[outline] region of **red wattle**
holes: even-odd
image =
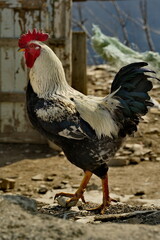
[[[37,50],[33,53],[34,52],[30,53],[30,52],[26,50],[25,53],[26,64],[28,68],[32,68],[34,64],[35,61],[40,54],[40,52],[41,51]]]

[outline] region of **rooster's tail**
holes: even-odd
[[[139,122],[141,116],[145,115],[148,111],[148,107],[154,106],[152,105],[154,104],[150,101],[150,97],[148,93],[152,88],[153,87],[152,83],[149,79],[153,78],[158,79],[155,77],[151,76],[145,73],[154,73],[156,72],[143,68],[141,68],[149,64],[142,62],[137,62],[128,65],[120,69],[120,70],[115,77],[114,81],[113,81],[111,89],[111,93],[115,91],[115,93],[114,97],[118,98],[121,104],[121,111],[123,114],[123,116],[120,114],[117,120],[122,123],[122,127],[120,131],[120,135],[132,134],[133,132],[137,130],[137,125]]]

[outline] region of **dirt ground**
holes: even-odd
[[[16,183],[14,189],[8,189],[7,192],[22,194],[31,197],[37,197],[42,194],[38,193],[38,190],[44,186],[49,190],[54,189],[59,189],[60,191],[67,186],[70,186],[76,189],[82,178],[83,174],[82,170],[79,169],[67,161],[66,157],[57,153],[48,147],[48,145],[8,144],[0,144],[3,154],[1,159],[0,176],[2,178],[8,178],[15,179]],[[132,195],[132,199],[136,199],[140,197],[143,199],[160,199],[160,177],[159,173],[160,165],[160,161],[151,161],[142,161],[137,164],[132,164],[120,167],[110,167],[109,172],[109,180],[110,192],[121,196]],[[101,189],[101,184],[100,179],[93,175],[88,186],[88,190],[94,190]],[[36,180],[32,180],[38,175],[40,177]],[[6,161],[7,165],[1,163]]]
[[[149,203],[148,209],[154,206],[156,209],[160,208],[159,198],[160,200],[160,130],[159,126],[160,122],[160,110],[158,104],[157,107],[150,110],[148,115],[147,115],[139,126],[139,130],[134,137],[127,138],[123,146],[114,158],[123,163],[122,166],[118,166],[110,167],[109,172],[109,183],[111,195],[112,195],[118,200],[134,208],[134,210],[139,209],[137,206],[144,206],[144,204]],[[74,192],[78,186],[83,176],[83,172],[66,160],[66,158],[62,152],[59,152],[52,149],[47,145],[15,144],[4,144],[0,143],[0,180],[8,178],[16,181],[13,189],[0,190],[0,194],[21,194],[36,199],[42,203],[39,208],[40,212],[45,205],[44,199],[48,198],[48,204],[54,202],[54,191],[58,191],[60,192],[69,189]],[[88,68],[88,93],[101,96],[107,94],[109,91],[110,85],[114,75],[114,71],[111,69],[104,66],[92,67]],[[86,195],[92,195],[96,190],[101,199],[101,181],[95,176],[93,176],[86,191]],[[160,84],[156,83],[152,92],[152,96],[156,101],[160,101]],[[126,210],[126,207],[121,208],[121,213],[124,212],[131,211],[131,207]],[[62,210],[57,208],[56,213]],[[118,208],[114,207],[116,212],[118,212]],[[58,206],[56,202],[54,206]],[[54,211],[51,212],[54,216]]]

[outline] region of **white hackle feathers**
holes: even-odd
[[[63,92],[66,90],[68,85],[66,81],[65,76],[64,70],[61,62],[51,49],[46,45],[40,42],[35,41],[31,41],[41,46],[41,51],[40,55],[36,60],[33,67],[31,68],[30,73],[29,75],[31,84],[34,91],[41,98],[46,98],[44,99],[50,98],[55,93],[60,94],[64,94]]]

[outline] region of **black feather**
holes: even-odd
[[[133,70],[137,69],[137,70],[142,67],[149,65],[145,62],[140,62],[136,63],[133,63],[126,66],[122,67],[118,73],[116,75],[112,84],[111,88],[111,92],[113,92],[119,88],[123,83],[125,81],[126,81],[132,77],[133,77]]]
[[[120,135],[123,135],[130,134],[138,129],[137,128],[136,126],[139,122],[140,116],[141,116],[145,115],[148,111],[148,107],[154,105],[150,102],[150,98],[148,94],[148,93],[152,88],[153,87],[152,82],[148,79],[152,78],[156,78],[157,77],[147,75],[146,73],[151,73],[155,74],[155,72],[148,69],[142,67],[149,65],[147,63],[143,62],[136,62],[138,63],[133,63],[126,66],[120,69],[120,70],[116,75],[112,84],[111,89],[111,93],[119,89],[115,94],[114,96],[120,101],[122,107],[122,111],[124,116],[123,125],[122,123],[123,128],[120,131]]]

